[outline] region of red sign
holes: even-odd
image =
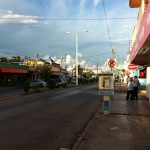
[[[108,62],[109,67],[113,68],[116,64],[116,61],[114,59],[110,59]]]
[[[129,64],[128,67],[129,70],[137,70],[138,66],[137,64]]]
[[[142,70],[146,67],[145,66],[134,64],[130,64],[129,66],[128,64],[128,69],[131,70]]]

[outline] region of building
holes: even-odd
[[[129,6],[132,8],[139,8],[138,18],[137,20],[137,24],[134,28],[132,36],[132,44],[130,54],[130,64],[135,64],[144,66],[146,71],[141,72],[141,75],[146,77],[146,95],[149,99],[150,102],[150,0],[129,0]]]
[[[51,71],[51,75],[50,73],[51,78],[66,78],[67,76],[67,72],[64,72],[65,70],[62,72],[62,70],[60,66],[60,64],[58,64],[53,61],[50,63],[44,62],[46,61],[38,60],[38,61],[30,59],[27,59],[23,61],[25,62],[11,62],[13,63],[0,62],[0,86],[22,86],[25,81],[28,80],[36,79],[40,78],[40,71],[38,69],[39,66],[42,66],[46,64],[50,65]]]
[[[6,63],[0,62],[0,86],[19,86],[23,84],[26,79],[26,75],[27,75],[29,71],[29,67],[28,66],[13,64]]]

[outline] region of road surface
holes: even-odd
[[[100,101],[100,97],[98,94],[97,85],[89,85],[87,86],[77,87],[45,92],[40,94],[35,94],[27,96],[14,99],[10,101],[0,103],[0,150],[58,150],[61,148],[71,148],[76,141],[78,139],[90,120],[91,120],[100,107],[101,103]]]

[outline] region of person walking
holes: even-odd
[[[133,84],[134,82],[133,87],[133,98],[136,100],[138,100],[138,93],[139,85],[139,81],[136,75],[135,77],[134,75]]]
[[[128,99],[133,100],[134,96],[133,98],[134,94],[133,96],[134,93],[133,92],[133,87],[134,83],[133,82],[133,78],[131,77],[127,85],[127,93],[126,100],[130,100]]]

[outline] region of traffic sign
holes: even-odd
[[[113,68],[114,67],[116,66],[116,62],[115,59],[109,59],[108,62],[109,67]]]

